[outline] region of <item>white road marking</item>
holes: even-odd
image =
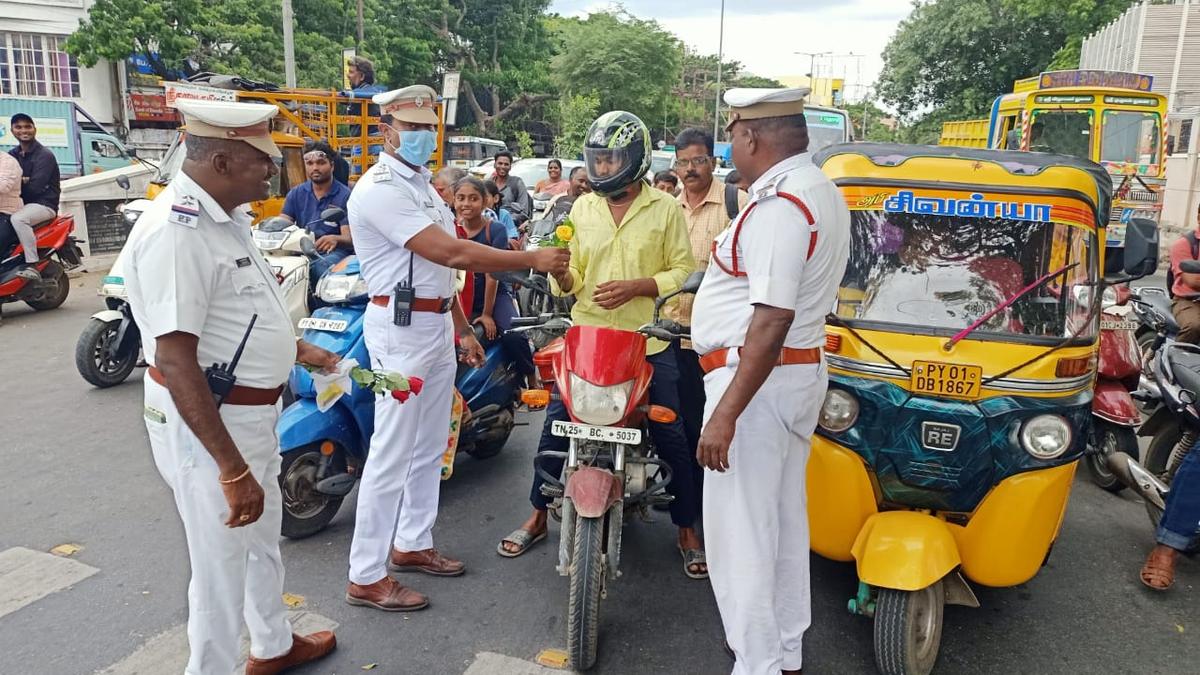
[[[0,552],[0,618],[46,596],[69,587],[97,573],[98,569],[75,560],[21,547],[16,547]]]
[[[570,671],[549,668],[530,662],[492,652],[483,652],[476,655],[475,660],[462,675],[562,675]]]
[[[188,645],[186,624],[180,624],[151,638],[122,660],[98,672],[97,675],[160,675],[164,673],[180,673],[185,669],[190,651]],[[287,612],[294,632],[302,635],[325,630],[334,630],[339,625],[335,621],[316,613],[305,610]],[[249,649],[249,641],[247,635],[243,633],[240,649],[241,655],[236,672],[243,672]]]

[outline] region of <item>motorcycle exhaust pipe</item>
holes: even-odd
[[[1122,452],[1113,452],[1107,456],[1107,463],[1108,467],[1122,483],[1136,492],[1145,500],[1160,509],[1165,509],[1165,500],[1169,487],[1130,456]]]

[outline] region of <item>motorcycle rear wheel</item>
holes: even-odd
[[[89,383],[98,388],[108,388],[121,383],[126,380],[136,366],[138,355],[137,340],[126,353],[119,353],[111,358],[105,355],[113,349],[113,343],[118,337],[121,320],[104,321],[93,317],[78,338],[75,353],[75,362],[80,375]]]
[[[36,298],[25,300],[26,304],[35,310],[41,311],[54,309],[62,305],[67,299],[70,288],[70,282],[65,269],[59,263],[51,261],[42,271],[42,288],[40,293]]]
[[[932,671],[938,657],[943,624],[945,593],[943,583],[939,581],[928,587],[915,591],[904,591],[882,588],[878,590],[874,621],[874,644],[876,665],[880,675],[926,675]]]
[[[1085,464],[1092,482],[1101,488],[1115,494],[1126,487],[1107,466],[1107,457],[1115,452],[1123,452],[1136,459],[1140,456],[1136,434],[1133,429],[1097,420],[1093,424],[1093,429],[1089,439],[1087,451],[1085,455]]]
[[[322,457],[318,445],[314,444],[284,454],[278,478],[282,495],[283,509],[281,535],[290,539],[303,539],[324,530],[340,508],[343,498],[322,494],[316,491],[316,476]]]
[[[604,518],[587,518],[576,516],[570,579],[568,614],[568,643],[569,668],[579,671],[586,670],[594,666],[597,656],[599,625],[599,609],[603,580]]]

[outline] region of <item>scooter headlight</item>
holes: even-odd
[[[119,276],[109,275],[103,278],[97,294],[107,297],[124,297],[125,293],[125,283],[123,277]]]
[[[839,389],[828,389],[820,413],[818,423],[821,428],[834,433],[840,433],[850,428],[855,422],[859,414],[859,404],[856,398],[849,392]]]
[[[281,231],[265,232],[257,229],[254,233],[253,238],[256,245],[261,251],[271,251],[280,249],[290,234],[285,231]]]
[[[327,274],[318,281],[316,288],[316,294],[324,302],[330,304],[340,304],[355,300],[366,296],[368,291],[366,281],[359,274],[349,275],[338,274],[332,275]]]
[[[571,373],[569,378],[571,406],[576,416],[584,423],[603,426],[617,423],[624,417],[634,382],[632,380],[618,385],[606,386],[595,385]]]
[[[1071,427],[1063,417],[1056,415],[1039,415],[1028,420],[1021,429],[1019,434],[1021,445],[1033,457],[1040,460],[1050,460],[1059,457],[1070,447],[1072,439]]]

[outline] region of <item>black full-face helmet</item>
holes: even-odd
[[[583,151],[587,176],[593,191],[605,196],[619,195],[649,171],[651,160],[651,143],[648,128],[637,116],[625,111],[613,111],[604,114],[594,121],[588,131]]]

